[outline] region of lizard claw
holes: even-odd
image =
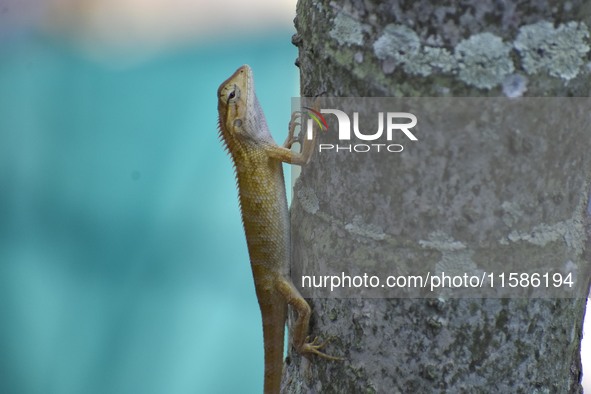
[[[301,111],[294,111],[291,116],[291,120],[293,121],[299,117],[303,116]]]
[[[303,140],[303,133],[300,128],[300,133],[297,134],[294,138],[294,142],[296,142],[302,144]]]
[[[290,128],[292,128],[293,126],[294,131],[296,127],[301,126],[301,123],[299,122],[293,122],[291,123],[290,121]]]
[[[320,342],[319,338],[315,337],[310,343],[309,338],[311,337],[306,337],[306,338],[300,349],[300,353],[305,354],[314,354],[318,356],[329,360],[338,361],[343,361],[344,358],[327,355],[319,350],[326,345],[326,342]]]

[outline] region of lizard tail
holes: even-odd
[[[263,320],[264,352],[265,355],[264,394],[280,394],[280,389],[283,369],[285,325],[287,314],[287,305],[283,303],[276,303],[272,304],[260,304]]]

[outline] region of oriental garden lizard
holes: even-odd
[[[265,359],[264,394],[279,394],[283,365],[284,335],[288,303],[297,311],[297,318],[290,333],[292,345],[301,355],[314,354],[332,360],[340,360],[340,358],[328,356],[319,350],[322,346],[317,339],[308,342],[308,333],[311,308],[295,287],[289,277],[290,235],[289,215],[282,166],[283,162],[302,166],[307,163],[314,149],[314,139],[304,139],[300,153],[293,152],[289,149],[297,140],[294,136],[298,112],[292,115],[288,136],[283,146],[278,146],[271,135],[263,112],[255,94],[252,69],[245,64],[220,85],[217,93],[220,136],[233,161],[237,180],[242,217],[257,296],[262,315]]]

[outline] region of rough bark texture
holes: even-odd
[[[298,2],[295,43],[301,51],[297,62],[301,71],[301,95],[311,97],[323,92],[328,96],[588,96],[590,91],[589,64],[589,33],[591,5],[584,1],[516,1],[474,0],[441,2],[429,1],[383,1],[376,0],[335,2],[306,0]],[[332,337],[326,352],[347,357],[345,362],[329,362],[319,359],[307,360],[290,351],[284,375],[283,390],[290,393],[349,393],[464,392],[581,393],[580,343],[586,299],[312,299],[312,332]],[[294,258],[309,261],[328,258],[347,245],[356,245],[355,250],[347,249],[361,260],[374,259],[376,242],[355,240],[355,235],[345,231],[345,225],[362,216],[365,224],[391,230],[388,238],[425,239],[425,227],[441,228],[455,239],[461,239],[471,248],[477,247],[468,227],[478,228],[487,215],[459,215],[453,208],[437,218],[414,217],[408,211],[404,217],[374,213],[388,211],[398,200],[394,197],[410,189],[420,189],[424,195],[444,195],[454,182],[434,182],[429,176],[408,178],[405,184],[387,188],[378,168],[362,166],[350,155],[332,155],[330,164],[317,157],[304,171],[299,189],[314,190],[319,212],[312,213],[296,195],[292,209]],[[581,266],[589,261],[589,161],[578,158],[581,166],[561,175],[575,179],[568,190],[556,190],[544,196],[531,196],[525,187],[521,200],[543,205],[553,200],[558,206],[566,195],[580,196],[584,204],[563,217],[584,224],[582,250],[574,265]],[[516,155],[525,154],[529,145],[548,141],[505,139],[506,149]],[[556,217],[549,224],[541,209],[527,212],[528,223],[554,226]],[[522,246],[518,241],[496,252],[493,239],[485,240],[490,254],[518,252]],[[469,207],[471,203],[494,204],[488,195],[465,195],[464,205]],[[366,184],[365,193],[343,196],[341,191],[354,182]],[[448,163],[463,158],[443,150],[433,153]],[[535,252],[552,256],[555,243],[535,246]],[[489,173],[482,176],[502,188],[506,180]],[[351,212],[351,207],[359,207],[371,198],[371,212]],[[569,130],[556,130],[556,140],[566,136]],[[397,232],[401,220],[410,223]],[[491,215],[503,216],[501,207]],[[542,167],[532,177],[545,173]]]

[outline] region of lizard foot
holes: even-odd
[[[344,358],[332,356],[325,354],[319,350],[326,345],[326,342],[319,342],[319,338],[315,337],[310,343],[308,336],[300,348],[300,353],[305,354],[314,354],[318,356],[329,360],[338,361],[343,361]]]

